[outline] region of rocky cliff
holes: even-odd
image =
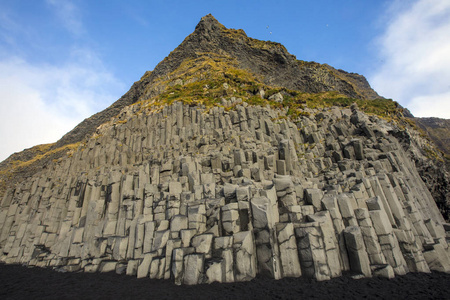
[[[311,62],[299,61],[280,44],[272,42],[264,42],[247,37],[243,30],[227,29],[210,14],[201,19],[194,32],[190,35],[153,70],[148,72],[137,82],[131,88],[125,95],[105,110],[87,119],[66,135],[57,143],[58,147],[80,141],[84,138],[86,134],[91,134],[97,126],[107,121],[113,116],[117,115],[122,108],[135,102],[153,97],[163,92],[173,72],[180,68],[183,62],[195,59],[205,55],[220,55],[221,61],[225,58],[234,60],[238,68],[250,70],[254,74],[264,83],[271,86],[280,86],[298,91],[315,93],[329,91],[337,91],[349,97],[365,99],[375,99],[380,97],[370,86],[365,78],[358,74],[337,70],[328,65]]]
[[[86,120],[56,144],[28,151],[37,164],[45,162],[46,169],[34,169],[15,185],[10,180],[0,206],[0,260],[7,263],[18,263],[72,271],[125,273],[140,278],[171,279],[180,284],[192,284],[251,280],[258,274],[275,278],[304,276],[321,280],[330,279],[350,270],[355,277],[383,276],[388,278],[409,272],[450,271],[449,249],[446,238],[447,225],[414,162],[431,162],[425,154],[426,141],[402,116],[402,109],[392,100],[378,98],[362,76],[334,69],[328,66],[298,61],[279,44],[259,41],[247,37],[243,31],[226,29],[211,16],[205,16],[190,36],[151,72],[146,73],[127,94],[106,110]]]
[[[446,119],[436,118],[414,118],[414,120],[422,130],[423,130],[428,134],[435,144],[441,151],[445,153],[448,159],[450,159],[450,120]]]
[[[174,86],[177,82],[173,79],[184,80],[188,83],[205,80],[206,69],[215,73],[213,77],[217,80],[217,74],[224,72],[224,66],[233,67],[226,75],[230,78],[258,84],[251,88],[255,94],[259,89],[261,84],[272,87],[282,87],[303,92],[311,93],[336,91],[343,95],[360,99],[372,99],[379,98],[376,92],[371,89],[366,79],[360,75],[335,69],[325,64],[320,64],[313,62],[299,61],[284,48],[281,44],[257,40],[247,37],[243,30],[227,29],[212,16],[203,17],[193,32],[152,71],[146,72],[139,81],[135,82],[128,92],[106,109],[86,119],[55,143],[45,147],[34,147],[13,155],[6,160],[0,163],[0,198],[4,193],[7,185],[14,184],[27,178],[56,159],[66,154],[67,150],[94,133],[97,127],[116,115],[125,107],[139,101],[144,101],[155,97],[165,92],[168,86]],[[192,70],[195,65],[198,76],[194,76]],[[246,70],[245,78],[242,70]],[[222,96],[217,93],[216,98]],[[251,79],[248,73],[252,73]]]

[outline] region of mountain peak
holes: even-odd
[[[218,38],[219,36],[223,34],[226,29],[226,27],[219,22],[218,22],[216,18],[210,14],[209,14],[201,18],[194,31],[185,41],[196,42],[200,42],[204,40],[208,42]],[[203,48],[206,45],[196,45]]]
[[[317,280],[327,280],[349,272],[367,277],[378,276],[389,278],[411,271],[450,271],[450,259],[446,256],[444,219],[439,210],[447,216],[450,180],[441,154],[404,118],[397,103],[389,99],[366,100],[376,95],[363,76],[335,69],[328,65],[298,60],[280,44],[248,38],[242,30],[228,29],[210,15],[202,18],[195,30],[151,72],[146,73],[124,96],[108,108],[84,121],[55,144],[37,146],[12,157],[0,165],[0,259],[0,263],[20,263],[29,266],[51,267],[64,271],[106,272],[111,271],[155,279],[172,278],[178,284],[248,281],[260,275],[277,279],[303,276]],[[359,246],[369,242],[371,247]]]
[[[218,34],[226,28],[220,23],[210,14],[207,15],[203,17],[202,17],[191,36],[204,36],[209,37],[212,35],[216,35]]]
[[[220,29],[224,28],[224,26],[220,23],[217,20],[212,14],[209,14],[201,18],[200,22],[197,25],[195,31],[200,30],[214,31]]]
[[[194,69],[199,67],[199,58],[215,56],[215,64],[220,62],[222,66],[229,66],[229,62],[233,61],[233,67],[250,74],[261,83],[269,87],[280,87],[301,92],[314,93],[334,91],[351,98],[360,99],[375,99],[380,97],[371,87],[363,76],[334,69],[328,65],[311,62],[299,61],[295,56],[290,54],[284,46],[276,42],[259,40],[248,37],[243,29],[230,29],[221,24],[213,15],[209,14],[201,18],[194,31],[174,50],[150,72],[146,73],[141,79],[135,83],[129,91],[111,106],[80,123],[76,128],[64,136],[55,146],[59,147],[82,140],[88,134],[92,134],[95,128],[120,112],[123,107],[141,100],[151,99],[165,91],[168,85],[176,80],[177,73],[189,74],[188,77],[205,78],[206,74],[203,69],[197,70],[198,74],[194,76],[192,73]],[[182,81],[187,78],[177,78]],[[180,68],[184,70],[180,73]],[[219,73],[224,73],[220,69]]]
[[[195,35],[209,35],[214,34],[218,35],[223,34],[230,33],[228,29],[215,18],[212,14],[209,14],[205,16],[201,18],[201,19],[197,25],[193,33]],[[236,32],[242,33],[246,36],[243,30],[242,29],[240,30],[236,30]]]
[[[186,52],[185,44],[191,44],[189,48],[196,47],[195,51],[199,51],[201,52],[208,51],[215,52],[224,47],[224,40],[227,44],[230,42],[226,40],[231,36],[242,38],[247,38],[247,36],[242,29],[236,30],[227,28],[222,24],[212,15],[208,14],[202,18],[196,26],[194,32],[188,36],[182,44],[175,50],[179,49]]]

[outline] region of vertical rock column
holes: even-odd
[[[207,282],[211,283],[216,281],[221,283],[224,282],[234,282],[234,273],[233,250],[233,236],[225,236],[223,237],[215,237],[213,245],[213,255],[214,259],[209,262],[209,266],[206,272]]]
[[[314,278],[319,281],[324,280],[329,280],[331,277],[330,270],[328,266],[327,259],[320,226],[318,222],[311,222],[309,223],[305,223],[295,224],[295,233],[297,240],[297,244],[302,272],[302,275],[310,278]]]
[[[273,215],[272,206],[269,199],[265,197],[253,197],[251,200],[254,234],[255,234],[256,250],[258,265],[258,271],[262,274],[267,274],[276,279],[281,279],[280,261],[276,236],[273,219],[274,219]]]
[[[344,235],[347,247],[351,270],[355,272],[359,273],[367,277],[371,277],[371,272],[369,258],[367,254],[362,235],[360,228],[356,226],[348,226],[344,231]]]
[[[327,262],[328,267],[330,271],[330,275],[332,278],[341,276],[341,269],[339,249],[338,242],[336,236],[334,232],[333,225],[330,215],[329,211],[322,211],[312,215],[308,215],[308,219],[314,222],[318,222],[322,235],[324,248],[326,256]]]
[[[233,241],[234,259],[235,281],[248,281],[256,277],[257,271],[256,259],[255,242],[251,231],[245,231],[243,232],[238,232],[233,235]]]
[[[331,194],[326,194],[322,200],[322,204],[324,208],[328,211],[332,220],[333,225],[336,236],[337,243],[338,243],[340,259],[340,264],[344,272],[350,270],[350,267],[346,248],[344,236],[344,231],[345,227],[342,218],[338,205],[336,196]]]
[[[201,283],[204,265],[204,255],[202,254],[191,254],[184,256],[184,270],[183,283],[187,285],[193,285]]]
[[[404,275],[409,271],[404,258],[401,252],[396,236],[394,235],[392,226],[386,213],[382,208],[382,204],[378,197],[375,197],[367,200],[367,205],[369,210],[369,214],[372,221],[373,227],[377,235],[380,246],[388,264],[393,268],[396,275]]]
[[[373,275],[385,277],[390,278],[394,278],[394,273],[392,267],[388,265],[384,256],[380,245],[378,239],[378,237],[373,227],[368,210],[369,209],[360,208],[355,210],[355,215],[358,221],[368,256],[372,270]]]
[[[279,255],[281,262],[281,273],[282,277],[301,277],[301,269],[295,237],[294,226],[292,223],[276,223],[277,240],[279,248]]]
[[[279,212],[271,211],[275,218],[278,217],[280,222],[287,222],[291,221],[289,216],[293,213],[297,212],[298,208],[297,196],[295,191],[295,187],[293,182],[291,176],[287,175],[283,176],[277,175],[273,180],[275,188],[278,201],[278,206]],[[279,213],[279,217],[275,215]],[[272,198],[272,203],[274,202]]]

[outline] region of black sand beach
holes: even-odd
[[[50,269],[34,268],[29,268],[17,265],[10,265],[0,264],[0,299],[215,299],[364,299],[450,299],[450,274],[434,272],[430,274],[420,273],[412,273],[392,279],[376,278],[354,280],[348,275],[328,281],[318,282],[314,280],[299,278],[287,278],[277,281],[265,278],[257,278],[249,282],[222,284],[217,283],[192,286],[177,286],[171,281],[143,279],[112,273],[61,273]]]

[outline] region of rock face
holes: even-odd
[[[0,261],[84,272],[115,272],[140,278],[171,279],[178,284],[247,281],[260,274],[275,279],[304,276],[324,281],[350,271],[357,277],[381,276],[389,278],[409,272],[450,271],[450,260],[446,229],[450,230],[410,157],[417,154],[418,146],[406,138],[414,136],[393,123],[361,111],[355,105],[351,108],[335,107],[293,110],[295,104],[283,106],[290,96],[279,90],[269,96],[265,106],[254,104],[264,100],[265,85],[283,84],[286,89],[302,89],[311,93],[335,88],[346,96],[370,98],[364,78],[322,65],[297,61],[280,44],[266,43],[248,38],[243,31],[226,29],[211,16],[206,16],[187,39],[150,73],[133,86],[129,93],[110,108],[81,124],[58,143],[78,141],[81,135],[92,134],[68,153],[48,161],[45,169],[35,172],[6,191],[0,204]],[[235,76],[233,80],[221,81],[213,76],[201,81],[225,57],[239,69],[223,69],[224,77]],[[237,98],[246,84],[255,92],[247,99]],[[248,84],[246,69],[260,77],[257,85]],[[204,60],[191,60],[196,56],[204,58],[206,52],[209,59],[209,68],[201,69]],[[197,102],[186,101],[193,93]]]
[[[152,72],[147,72],[139,81],[135,82],[129,91],[107,109],[92,116],[84,121],[58,141],[55,147],[60,147],[67,144],[81,141],[86,135],[94,132],[97,127],[119,113],[122,108],[143,99],[157,95],[162,90],[156,85],[161,78],[165,78],[176,69],[187,59],[198,57],[199,52],[217,53],[229,56],[237,59],[240,68],[250,70],[255,74],[259,74],[264,82],[269,85],[276,85],[299,91],[316,93],[326,91],[338,91],[347,96],[356,98],[373,99],[380,97],[370,86],[366,79],[358,74],[337,70],[328,65],[311,62],[299,61],[280,44],[271,42],[262,42],[248,37],[243,30],[227,29],[210,14],[201,19],[194,32],[185,39],[174,51],[155,67]]]
[[[449,156],[450,156],[450,120],[446,119],[434,118],[414,118],[414,120],[423,130],[427,132],[427,133],[436,145],[437,147]]]
[[[395,137],[390,134],[392,126],[377,117],[369,117],[356,109],[336,109],[310,110],[310,116],[302,116],[294,123],[285,118],[286,111],[240,104],[233,97],[225,107],[212,107],[208,113],[202,108],[175,103],[158,111],[143,110],[141,104],[128,107],[121,114],[122,123],[114,119],[98,128],[95,135],[69,157],[58,162],[7,192],[1,202],[0,225],[0,261],[65,269],[70,271],[101,272],[114,271],[140,277],[171,279],[180,284],[192,284],[251,280],[258,274],[275,278],[305,276],[323,280],[339,276],[345,271],[351,271],[358,275],[391,277],[411,271],[450,271],[449,251],[442,217],[418,173]]]
[[[228,58],[232,58],[238,68],[248,70],[255,74],[261,82],[267,85],[279,86],[303,92],[313,93],[331,91],[335,91],[347,96],[359,99],[374,99],[380,97],[370,86],[365,78],[358,74],[337,70],[328,65],[311,62],[299,61],[280,44],[272,42],[266,42],[249,38],[243,30],[228,29],[217,21],[211,14],[203,17],[192,33],[173,51],[151,71],[147,71],[140,80],[135,82],[127,93],[107,108],[84,120],[55,143],[51,145],[52,155],[43,157],[38,161],[4,176],[2,173],[14,166],[14,161],[18,160],[22,162],[31,155],[35,157],[41,153],[35,149],[28,149],[12,156],[0,164],[0,197],[3,196],[5,185],[2,181],[8,181],[9,185],[22,181],[31,176],[38,170],[48,165],[52,160],[60,158],[65,152],[55,150],[71,144],[78,143],[94,133],[97,127],[119,114],[123,108],[139,101],[145,101],[162,93],[167,86],[167,81],[174,76],[173,74],[184,62],[206,55],[217,55]]]
[[[91,136],[99,126],[120,113],[123,108],[139,101],[146,101],[164,92],[168,85],[185,83],[179,78],[170,82],[179,68],[188,61],[197,59],[203,56],[219,56],[232,59],[237,68],[251,71],[261,83],[271,86],[277,86],[301,92],[313,93],[324,92],[337,92],[346,97],[357,99],[372,99],[381,98],[370,86],[366,79],[361,75],[338,70],[328,65],[298,60],[285,49],[281,44],[256,40],[248,37],[243,30],[227,29],[212,16],[208,15],[202,18],[192,34],[187,37],[182,43],[151,71],[146,72],[139,81],[135,82],[128,92],[106,109],[86,119],[65,135],[58,141],[50,146],[51,155],[44,155],[38,160],[32,160],[40,155],[41,151],[35,147],[13,155],[6,160],[0,163],[0,198],[4,195],[5,187],[25,180],[42,168],[46,168],[52,161],[61,158],[66,152],[65,147],[82,142],[87,136]],[[420,174],[439,206],[446,219],[450,220],[450,192],[447,187],[450,183],[450,175],[443,170],[441,161],[413,154],[409,156],[415,162]],[[282,95],[278,93],[267,97],[274,97],[276,101],[283,101]],[[406,149],[410,144],[409,137],[401,145]],[[23,167],[15,162],[27,162]],[[197,78],[191,77],[188,81],[193,81]]]
[[[431,193],[443,216],[448,222],[450,219],[450,176],[447,170],[450,162],[446,148],[443,153],[436,148],[431,141],[440,141],[433,133],[431,127],[424,127],[428,136],[415,130],[399,130],[394,134],[401,143],[403,148],[414,163],[419,174]],[[437,122],[437,132],[445,133],[445,126],[446,122]],[[418,123],[424,119],[415,118],[414,120],[421,126],[429,126]],[[446,120],[437,119],[441,121]]]

